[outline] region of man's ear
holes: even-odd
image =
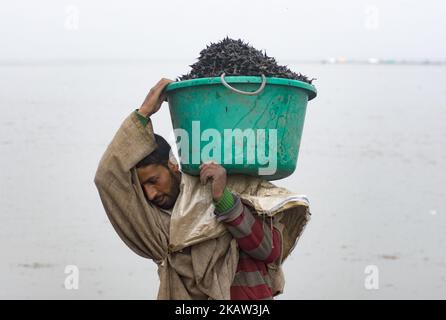
[[[178,172],[179,170],[179,166],[178,164],[173,162],[170,160],[168,160],[168,166],[170,170],[174,172]]]

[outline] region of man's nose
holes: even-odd
[[[152,201],[157,198],[158,194],[158,191],[152,186],[145,186],[146,194],[150,201]]]

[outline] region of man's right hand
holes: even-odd
[[[149,92],[146,97],[143,103],[139,109],[138,112],[144,116],[149,118],[153,114],[157,112],[166,98],[166,95],[162,92],[169,83],[174,82],[173,80],[162,78]]]

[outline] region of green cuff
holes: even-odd
[[[138,118],[143,126],[144,127],[146,127],[149,121],[149,120],[138,112],[138,108],[136,111],[135,109],[135,112]]]
[[[218,213],[226,211],[230,209],[234,206],[234,199],[232,193],[225,187],[222,197],[216,202],[214,200],[214,203],[216,210]]]

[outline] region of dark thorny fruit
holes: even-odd
[[[197,62],[191,65],[191,70],[188,74],[178,77],[177,81],[200,78],[213,77],[218,77],[224,72],[227,76],[258,76],[263,74],[267,77],[274,77],[285,78],[303,81],[311,84],[314,79],[310,79],[304,75],[292,71],[285,66],[278,65],[275,59],[266,55],[266,53],[256,49],[240,39],[236,40],[225,37],[222,41],[208,45],[201,51]]]

